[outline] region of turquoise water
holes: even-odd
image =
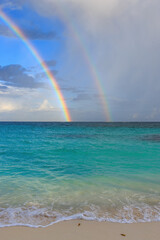
[[[78,218],[92,220],[120,222],[137,222],[160,221],[160,123],[0,123],[0,226],[12,225],[45,226],[59,221]]]

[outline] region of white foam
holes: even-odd
[[[14,208],[0,209],[0,227],[21,226],[36,228],[42,228],[47,227],[59,222],[78,219],[103,222],[101,221],[124,223],[147,222],[160,221],[160,208],[158,207],[152,208],[148,206],[143,206],[143,208],[132,206],[127,206],[117,212],[117,214],[111,217],[111,213],[106,212],[103,216],[99,216],[95,210],[95,213],[92,205],[92,211],[85,211],[81,213],[72,214],[70,215],[62,214],[58,212],[48,212],[48,210],[44,208],[39,209],[31,208],[27,209],[21,208]],[[135,212],[139,212],[136,216]]]

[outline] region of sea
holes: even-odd
[[[125,223],[160,221],[160,123],[99,123],[89,122],[85,123],[45,122],[0,122],[0,227],[20,225],[34,227],[45,227],[64,220],[79,219]]]

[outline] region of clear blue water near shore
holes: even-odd
[[[160,221],[160,123],[9,123],[0,123],[0,226],[19,225],[36,226],[45,226],[59,221],[71,219],[83,219],[103,221],[122,222],[132,223],[133,222],[139,222]]]

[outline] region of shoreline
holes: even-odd
[[[70,220],[56,223],[48,227],[40,228],[25,227],[21,226],[5,227],[0,228],[0,233],[1,239],[6,240],[14,239],[19,240],[45,240],[43,239],[49,240],[53,239],[60,240],[119,240],[123,239],[132,240],[159,240],[160,236],[160,222],[133,223],[121,223],[101,222],[81,220]]]

